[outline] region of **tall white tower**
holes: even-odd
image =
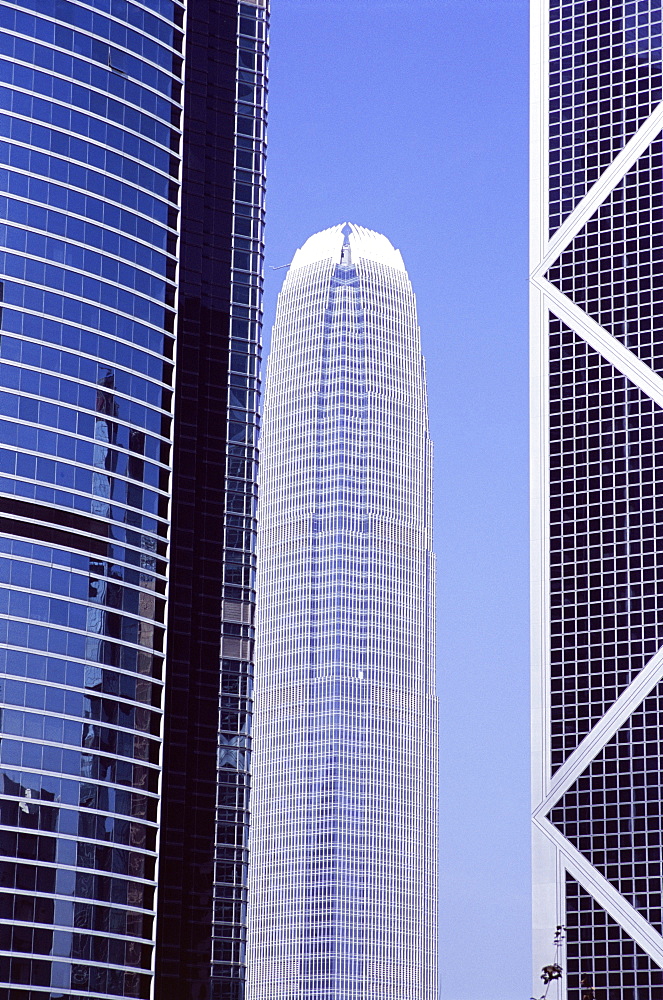
[[[663,233],[663,109],[662,4],[656,0],[532,0],[532,392],[534,935],[536,976],[552,959],[556,926],[566,928],[558,960],[564,975],[549,986],[548,1000],[651,1000],[663,996]]]
[[[340,225],[312,236],[295,255],[280,295],[267,376],[262,442],[253,803],[251,843],[249,974],[250,1000],[434,1000],[437,996],[437,707],[434,664],[434,555],[432,549],[432,450],[428,427],[425,375],[414,295],[400,255],[383,236],[360,227]]]

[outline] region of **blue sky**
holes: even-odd
[[[272,0],[266,297],[266,342],[283,273],[269,269],[285,264],[311,233],[349,220],[384,233],[401,250],[416,293],[428,372],[436,482],[436,548],[438,555],[438,660],[441,736],[441,910],[440,941],[441,1000],[527,1000],[531,996],[529,830],[527,399],[527,0]]]

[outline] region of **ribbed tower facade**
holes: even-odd
[[[259,600],[249,936],[249,995],[252,1000],[432,1000],[436,999],[437,819],[437,713],[434,653],[434,557],[432,549],[432,450],[428,430],[426,387],[414,295],[399,252],[381,235],[357,226],[338,226],[311,237],[295,255],[279,298],[267,379],[262,440],[259,548]]]
[[[555,927],[565,928],[558,958],[563,976],[552,983],[547,996],[566,1000],[633,999],[663,996],[663,349],[663,111],[662,8],[659,0],[534,0],[532,7],[532,493],[534,909],[535,976],[553,961]]]
[[[244,995],[248,798],[248,761],[254,585],[258,360],[260,331],[268,8],[264,0],[0,0],[0,695],[0,997],[12,1000],[147,998],[151,1000],[242,1000]]]

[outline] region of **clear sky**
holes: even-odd
[[[284,271],[270,269],[287,263],[309,235],[339,222],[352,221],[385,234],[401,251],[417,296],[424,351],[427,360],[436,485],[436,548],[438,555],[438,662],[441,738],[440,866],[441,876],[440,970],[442,1000],[529,1000],[532,990],[530,967],[527,388],[527,0],[272,0],[266,295],[266,344]]]

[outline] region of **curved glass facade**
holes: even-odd
[[[183,5],[172,0],[71,2],[67,0],[0,0],[0,298],[0,572],[2,737],[0,747],[0,993],[10,998],[150,997],[153,962],[159,778],[170,484],[177,219],[179,199]]]
[[[434,1000],[437,996],[437,708],[434,661],[434,557],[432,549],[432,448],[428,431],[426,387],[414,295],[400,255],[383,236],[351,225],[347,244],[340,226],[313,236],[295,256],[280,296],[266,383],[259,527],[258,600],[248,975],[250,1000],[356,1000],[369,996],[389,1000]]]

